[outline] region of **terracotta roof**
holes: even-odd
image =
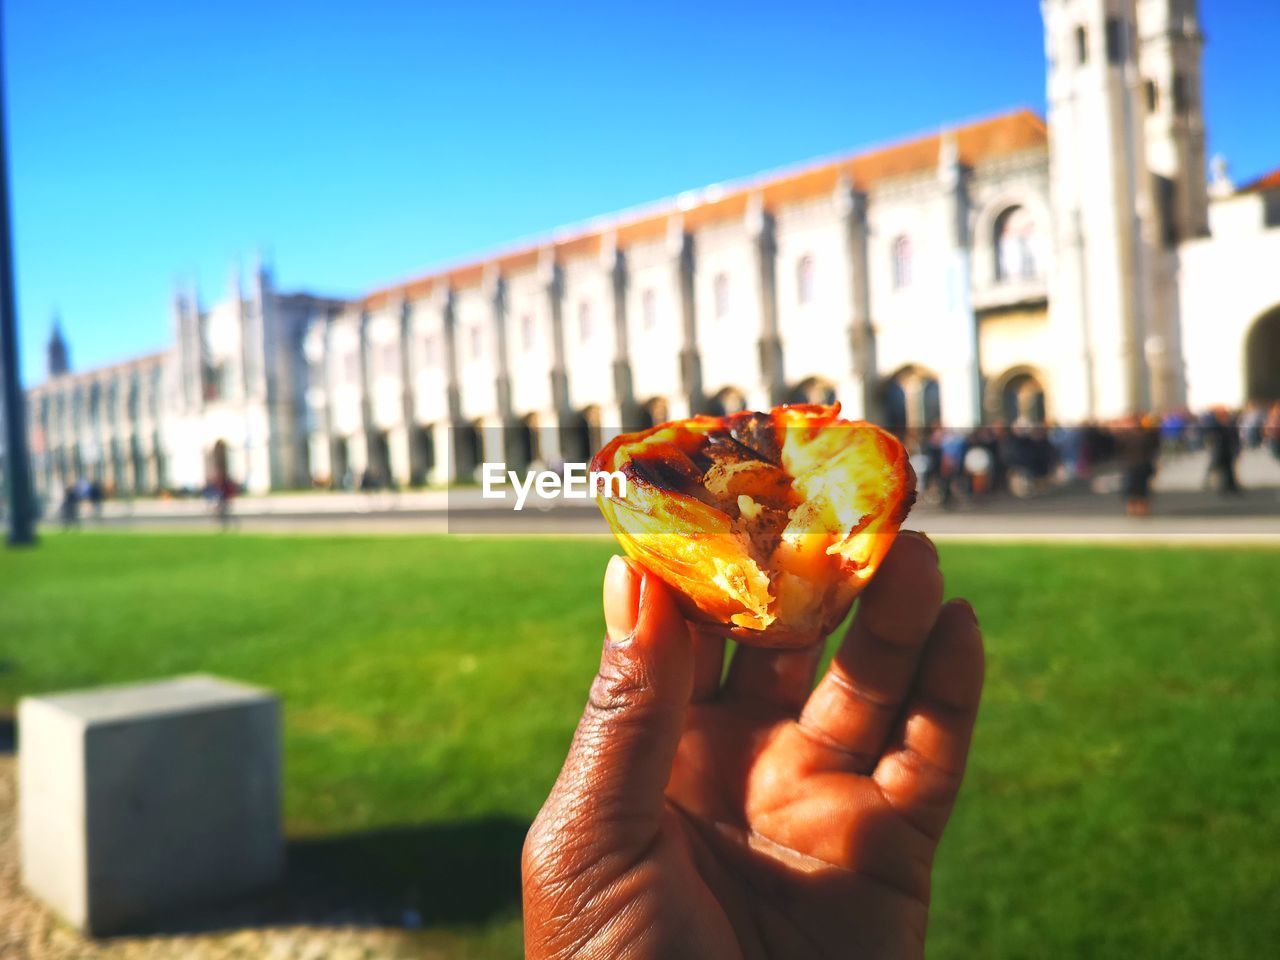
[[[437,281],[459,286],[478,283],[486,264],[493,263],[503,270],[526,268],[536,263],[541,250],[552,249],[561,257],[598,253],[603,232],[616,231],[619,247],[664,237],[671,217],[682,216],[687,231],[715,222],[743,217],[754,194],[759,194],[768,210],[831,193],[842,177],[861,190],[882,181],[930,170],[937,167],[944,136],[954,140],[960,163],[970,166],[1047,145],[1047,127],[1043,120],[1031,110],[1022,109],[832,160],[768,174],[737,183],[708,188],[637,211],[598,219],[587,226],[473,261],[372,292],[363,301],[367,309],[385,303],[388,295],[397,291],[411,299],[424,294]]]
[[[1242,187],[1240,192],[1264,192],[1276,189],[1280,189],[1280,167],[1266,174],[1265,174]]]

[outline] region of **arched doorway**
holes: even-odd
[[[882,382],[879,396],[883,427],[901,436],[909,430],[922,429],[940,423],[941,415],[940,387],[937,377],[923,368],[909,365]]]
[[[809,377],[796,385],[788,392],[787,403],[828,405],[836,403],[837,393],[835,386],[828,381],[820,377]]]
[[[670,420],[668,403],[664,398],[656,397],[649,400],[638,407],[636,429],[641,430],[650,429]]]
[[[433,430],[430,425],[415,424],[410,431],[410,484],[414,486],[424,485],[435,466],[435,447]]]
[[[564,461],[572,463],[585,463],[589,461],[602,444],[601,415],[599,407],[592,405],[581,410],[571,418],[563,437]]]
[[[1040,376],[1036,371],[1028,367],[1017,367],[1007,371],[988,385],[985,404],[988,416],[992,419],[1008,424],[1041,425],[1047,421],[1047,406],[1046,391]]]
[[[1245,399],[1249,401],[1271,402],[1280,400],[1280,306],[1277,306],[1255,321],[1248,334],[1245,343]]]
[[[336,489],[350,489],[354,484],[353,479],[350,475],[349,439],[343,437],[334,437],[331,442],[331,467],[330,486]]]
[[[526,468],[539,458],[536,414],[531,414],[509,424],[505,433],[505,455],[508,468],[515,469]]]
[[[368,451],[368,466],[365,477],[362,478],[362,486],[374,490],[392,486],[392,478],[388,432],[384,430],[377,430],[369,434]]]
[[[454,450],[455,475],[456,481],[469,481],[474,479],[481,463],[483,447],[481,431],[481,421],[456,424],[452,431]]]
[[[228,476],[228,447],[225,440],[219,439],[213,445],[209,458],[209,479],[215,481],[220,481]]]
[[[716,393],[708,402],[709,413],[716,416],[725,416],[744,411],[747,407],[745,393],[735,387],[725,387]]]

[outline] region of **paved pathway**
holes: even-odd
[[[1124,516],[1114,479],[1100,481],[1097,492],[1062,488],[1025,501],[1003,496],[949,511],[922,503],[914,509],[910,523],[944,537],[992,539],[1280,542],[1280,464],[1264,450],[1247,451],[1238,470],[1246,493],[1237,497],[1224,497],[1202,489],[1206,465],[1203,455],[1167,459],[1158,475],[1151,517],[1139,521]],[[360,533],[393,534],[452,533],[605,535],[608,531],[592,502],[530,504],[518,515],[502,504],[483,500],[477,488],[393,493],[303,493],[248,497],[235,501],[235,528],[248,531],[275,533]],[[207,504],[197,499],[106,504],[101,520],[86,518],[82,527],[145,531],[215,531],[216,527]]]

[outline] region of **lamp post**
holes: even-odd
[[[8,527],[7,541],[10,546],[29,545],[35,542],[35,514],[25,422],[25,407],[18,370],[16,307],[10,223],[9,186],[4,88],[3,27],[3,6],[0,4],[0,382],[3,386],[3,408],[6,461],[5,479]]]

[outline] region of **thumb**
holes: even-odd
[[[614,556],[608,565],[604,585],[604,608],[607,631],[600,666],[556,791],[569,795],[574,812],[588,816],[597,832],[640,830],[637,840],[644,842],[660,820],[664,793],[682,730],[693,683],[693,654],[688,628],[663,582],[633,562]],[[619,833],[606,840],[625,843],[629,838]]]

